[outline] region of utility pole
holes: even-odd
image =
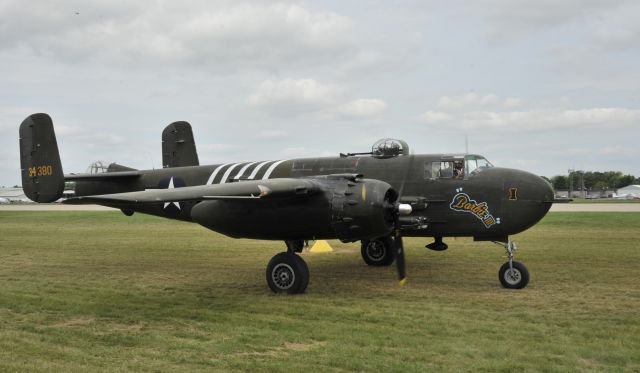
[[[569,191],[568,198],[572,198],[573,186],[573,177],[572,179],[573,173],[576,171],[573,169],[569,169],[568,172],[568,177]]]

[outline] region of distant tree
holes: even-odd
[[[616,171],[608,171],[603,173],[604,178],[610,188],[619,188],[620,179],[623,175],[622,176],[622,172]]]
[[[564,190],[568,189],[568,178],[562,175],[558,175],[551,178],[551,182],[555,190]]]
[[[571,184],[574,190],[579,190],[581,186],[581,178],[584,182],[584,187],[587,189],[592,189],[599,190],[612,188],[616,189],[635,184],[640,184],[640,178],[637,178],[633,175],[628,174],[626,175],[619,171],[607,171],[603,172],[597,171],[588,171],[583,174],[574,171],[570,176],[558,175],[551,178],[551,182],[555,189],[568,189]]]
[[[603,190],[608,189],[608,185],[603,181],[598,181],[593,185],[592,189],[597,190]]]
[[[634,183],[635,177],[632,175],[623,175],[619,180],[619,184],[618,188],[627,187],[625,186],[631,185]]]

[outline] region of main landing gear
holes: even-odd
[[[273,292],[277,293],[300,294],[305,292],[309,282],[309,270],[306,263],[297,253],[301,252],[304,246],[304,241],[300,240],[285,241],[288,251],[277,254],[269,261],[266,271],[266,278],[268,285]]]
[[[499,271],[499,279],[502,286],[511,289],[521,289],[527,286],[530,277],[526,266],[522,263],[514,260],[514,253],[516,250],[516,245],[514,241],[509,241],[507,242],[495,242],[498,244],[504,246],[508,256],[508,261],[502,265]]]

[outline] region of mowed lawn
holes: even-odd
[[[336,251],[325,254],[303,254],[312,274],[307,294],[297,296],[275,295],[267,289],[264,270],[269,259],[284,248],[284,243],[230,239],[195,225],[139,215],[129,217],[113,212],[0,212],[0,371],[191,371],[419,371],[640,371],[640,213],[550,213],[539,225],[515,238],[518,243],[517,259],[527,264],[532,276],[529,288],[519,291],[501,289],[496,272],[505,259],[503,249],[491,243],[475,243],[468,239],[449,239],[450,250],[436,253],[425,249],[426,239],[406,239],[409,284],[399,288],[394,267],[370,268],[361,261],[359,245],[330,241]]]

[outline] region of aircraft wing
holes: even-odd
[[[320,190],[320,186],[311,180],[283,178],[279,179],[247,181],[231,183],[195,186],[169,189],[149,189],[144,191],[73,197],[62,202],[66,204],[106,204],[110,205],[149,204],[168,202],[199,201],[206,200],[252,200],[302,196],[312,194]]]

